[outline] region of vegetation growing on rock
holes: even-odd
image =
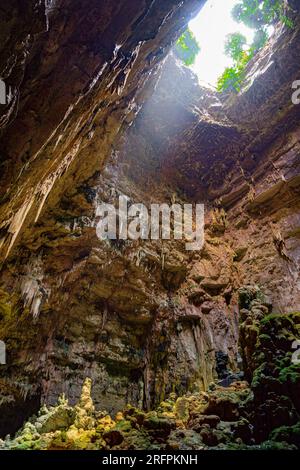
[[[232,13],[233,17],[239,22],[243,22],[247,26],[258,30],[262,30],[266,27],[264,26],[273,24],[279,20],[288,25],[292,25],[292,22],[286,14],[287,1],[281,0],[242,0],[234,6]]]
[[[6,342],[7,360],[0,371],[0,435],[14,434],[32,414],[36,414],[14,438],[5,440],[3,447],[46,448],[106,448],[201,447],[294,446],[299,416],[297,401],[299,370],[291,360],[291,341],[297,337],[296,320],[290,316],[271,315],[270,301],[276,311],[294,312],[300,306],[299,273],[299,106],[291,106],[291,83],[298,69],[299,17],[296,32],[280,27],[271,47],[266,48],[263,61],[251,62],[251,86],[234,99],[200,86],[186,67],[181,67],[171,54],[164,62],[164,58],[189,17],[200,8],[200,1],[151,2],[146,15],[144,2],[138,2],[135,9],[130,1],[116,2],[120,8],[108,8],[112,2],[93,1],[88,13],[85,1],[69,2],[70,8],[46,8],[51,15],[46,25],[45,2],[39,2],[42,11],[37,16],[36,1],[18,2],[12,10],[9,0],[3,0],[1,7],[8,19],[3,35],[8,30],[12,48],[4,51],[2,68],[9,74],[15,98],[0,124],[13,120],[2,134],[1,245],[0,339]],[[120,192],[136,202],[206,202],[205,245],[200,253],[187,253],[178,240],[100,242],[95,233],[99,203],[104,201],[113,204]],[[233,383],[233,375],[239,378],[237,353],[238,325],[238,287],[245,283],[260,283],[270,297],[267,301],[256,286],[245,286],[240,296],[241,350],[248,385]],[[74,408],[62,397],[56,407],[50,407],[65,390],[72,405],[79,399],[81,385],[87,375],[93,378],[93,404],[90,398],[91,384],[87,381],[82,399]],[[41,403],[48,404],[38,412]]]
[[[253,401],[249,410],[249,415],[256,431],[257,439],[261,440],[266,439],[273,430],[283,425],[292,426],[299,422],[300,414],[300,399],[299,395],[300,385],[300,364],[292,363],[293,342],[300,339],[300,313],[282,314],[268,313],[270,306],[257,286],[250,286],[240,290],[241,323],[240,328],[240,340],[246,378],[250,381],[253,394]],[[277,435],[275,431],[271,436]]]
[[[245,352],[243,357],[251,384],[241,381],[236,381],[225,387],[217,384],[211,384],[207,392],[191,393],[178,397],[173,393],[154,410],[147,412],[129,405],[113,418],[105,411],[96,411],[91,398],[91,380],[87,378],[83,386],[81,396],[76,406],[71,407],[63,395],[55,407],[43,406],[37,416],[33,416],[12,439],[8,436],[0,445],[4,449],[46,449],[51,450],[70,449],[101,450],[140,449],[187,449],[300,449],[300,403],[299,399],[300,379],[300,365],[291,364],[291,342],[300,336],[300,312],[287,315],[263,314],[268,307],[258,287],[250,286],[240,291],[240,305],[244,307],[241,328],[241,347]]]
[[[187,66],[192,65],[195,61],[197,55],[200,51],[200,47],[194,35],[188,27],[187,29],[180,37],[176,42],[175,51],[176,56]]]

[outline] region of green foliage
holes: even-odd
[[[300,384],[300,365],[296,364],[292,364],[282,369],[279,374],[279,379],[281,383],[285,383],[288,382],[292,384]]]
[[[263,28],[267,25],[271,25],[278,21],[281,21],[288,26],[292,24],[291,20],[285,15],[285,2],[282,0],[242,0],[233,8],[232,15],[235,20],[242,23],[251,28],[259,29]]]
[[[266,31],[261,29],[256,31],[252,45],[252,47],[254,50],[256,52],[262,48],[266,43],[268,39],[268,35]]]
[[[218,81],[217,88],[218,92],[231,91],[239,92],[246,75],[246,67],[248,63],[259,50],[264,46],[268,39],[267,28],[268,26],[280,21],[288,27],[293,27],[293,21],[285,14],[285,4],[284,0],[241,0],[233,9],[232,16],[238,22],[242,22],[247,26],[256,30],[253,42],[246,51],[245,49],[246,43],[246,38],[239,33],[230,34],[227,38],[225,46],[225,53],[233,59],[233,66],[226,68]]]
[[[176,44],[175,52],[178,58],[183,61],[186,66],[192,65],[195,61],[197,55],[200,51],[200,47],[195,37],[189,28],[181,35]]]
[[[299,447],[300,445],[300,422],[299,422],[292,426],[282,426],[273,430],[270,436],[271,439],[275,441],[283,441],[288,443],[293,444]]]
[[[218,91],[221,92],[226,90],[239,92],[241,88],[241,85],[245,77],[245,71],[247,63],[250,61],[254,54],[253,48],[251,48],[247,51],[242,51],[237,61],[235,61],[234,66],[226,68],[222,76],[218,79],[217,88]]]

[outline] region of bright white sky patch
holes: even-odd
[[[201,48],[201,50],[196,59],[195,63],[191,68],[198,76],[199,80],[203,81],[215,86],[219,77],[228,66],[232,65],[232,60],[224,54],[224,47],[227,34],[238,32],[242,33],[247,39],[249,45],[252,43],[255,31],[247,27],[234,21],[231,15],[232,8],[238,3],[238,0],[208,0],[196,18],[190,22],[189,27],[196,37]]]

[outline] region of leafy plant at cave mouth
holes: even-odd
[[[232,15],[237,22],[242,23],[249,27],[256,29],[254,39],[251,45],[247,47],[247,42],[245,37],[239,33],[235,33],[228,35],[225,45],[225,54],[233,59],[233,66],[227,67],[217,83],[217,91],[222,92],[227,90],[232,91],[239,92],[246,75],[246,67],[248,63],[259,50],[266,44],[268,37],[267,27],[279,21],[280,21],[288,27],[293,28],[293,21],[285,14],[286,4],[285,0],[242,0],[233,8]]]
[[[287,2],[284,0],[243,0],[234,6],[232,13],[233,18],[238,22],[242,22],[247,26],[259,30],[265,29],[266,25],[271,25],[279,21],[283,22],[286,26],[290,27],[294,26],[292,21],[285,13]]]
[[[180,37],[176,42],[175,51],[176,56],[187,66],[194,64],[196,57],[200,51],[200,47],[192,31],[188,28]]]

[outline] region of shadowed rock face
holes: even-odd
[[[181,395],[188,391],[206,390],[211,382],[217,380],[216,357],[225,357],[228,370],[235,372],[237,367],[239,309],[238,291],[241,286],[258,284],[264,292],[269,310],[286,314],[300,309],[299,269],[299,107],[291,105],[291,83],[297,78],[300,38],[297,17],[294,30],[277,29],[274,37],[249,67],[246,88],[237,96],[218,95],[211,89],[200,87],[192,73],[180,65],[169,52],[174,41],[200,6],[198,1],[124,1],[114,2],[83,2],[51,2],[46,9],[29,2],[23,14],[19,2],[1,7],[6,16],[10,48],[1,52],[2,76],[12,88],[13,99],[7,108],[1,108],[3,129],[1,142],[2,170],[0,221],[0,247],[3,262],[0,277],[0,338],[6,342],[8,362],[0,371],[1,434],[12,432],[43,403],[54,404],[61,393],[66,393],[72,405],[78,400],[84,379],[88,376],[93,380],[92,394],[96,408],[115,413],[128,403],[148,409],[160,403],[171,392]],[[182,241],[152,241],[100,242],[96,236],[97,208],[102,201],[117,204],[119,194],[126,194],[132,202],[200,202],[206,204],[205,246],[201,252],[187,252]]]

